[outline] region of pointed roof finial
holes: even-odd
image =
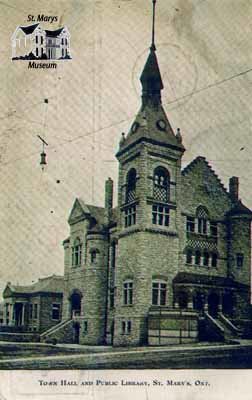
[[[157,50],[156,49],[155,44],[155,12],[156,0],[152,0],[153,4],[153,13],[152,30],[152,41],[150,49],[153,51]]]

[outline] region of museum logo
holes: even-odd
[[[43,29],[38,22],[34,24],[26,26],[18,26],[13,34],[11,38],[12,50],[12,61],[21,60],[29,60],[28,68],[57,68],[57,63],[54,61],[71,60],[70,43],[70,33],[66,26],[53,30]],[[38,21],[54,22],[56,17],[50,17],[38,15],[37,20]],[[35,21],[34,16],[30,15],[28,17],[28,21]]]

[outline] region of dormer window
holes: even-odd
[[[153,183],[153,198],[158,201],[167,202],[169,198],[169,184],[170,180],[169,173],[164,167],[159,167],[154,170]]]
[[[76,267],[81,265],[82,257],[82,246],[81,242],[79,238],[76,238],[74,242],[74,244],[72,248],[72,266]]]
[[[126,203],[129,203],[134,201],[136,197],[136,171],[133,167],[128,173],[127,175],[126,198]]]

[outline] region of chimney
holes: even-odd
[[[105,215],[106,221],[108,224],[111,216],[111,212],[113,205],[113,181],[110,177],[106,180],[105,185]]]
[[[232,201],[238,201],[239,199],[239,178],[234,176],[230,178],[229,183],[229,191]]]

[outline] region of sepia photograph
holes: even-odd
[[[252,353],[251,256],[252,184],[252,119],[252,4],[250,0],[48,0],[37,1],[12,0],[0,2],[1,57],[0,168],[1,191],[0,356],[0,399],[21,399],[28,395],[41,400],[48,395],[62,399],[85,395],[89,398],[128,398],[131,389],[140,398],[186,399],[192,395],[218,399],[213,380],[218,375],[216,385],[231,385],[251,381]],[[250,397],[244,386],[244,399]]]

